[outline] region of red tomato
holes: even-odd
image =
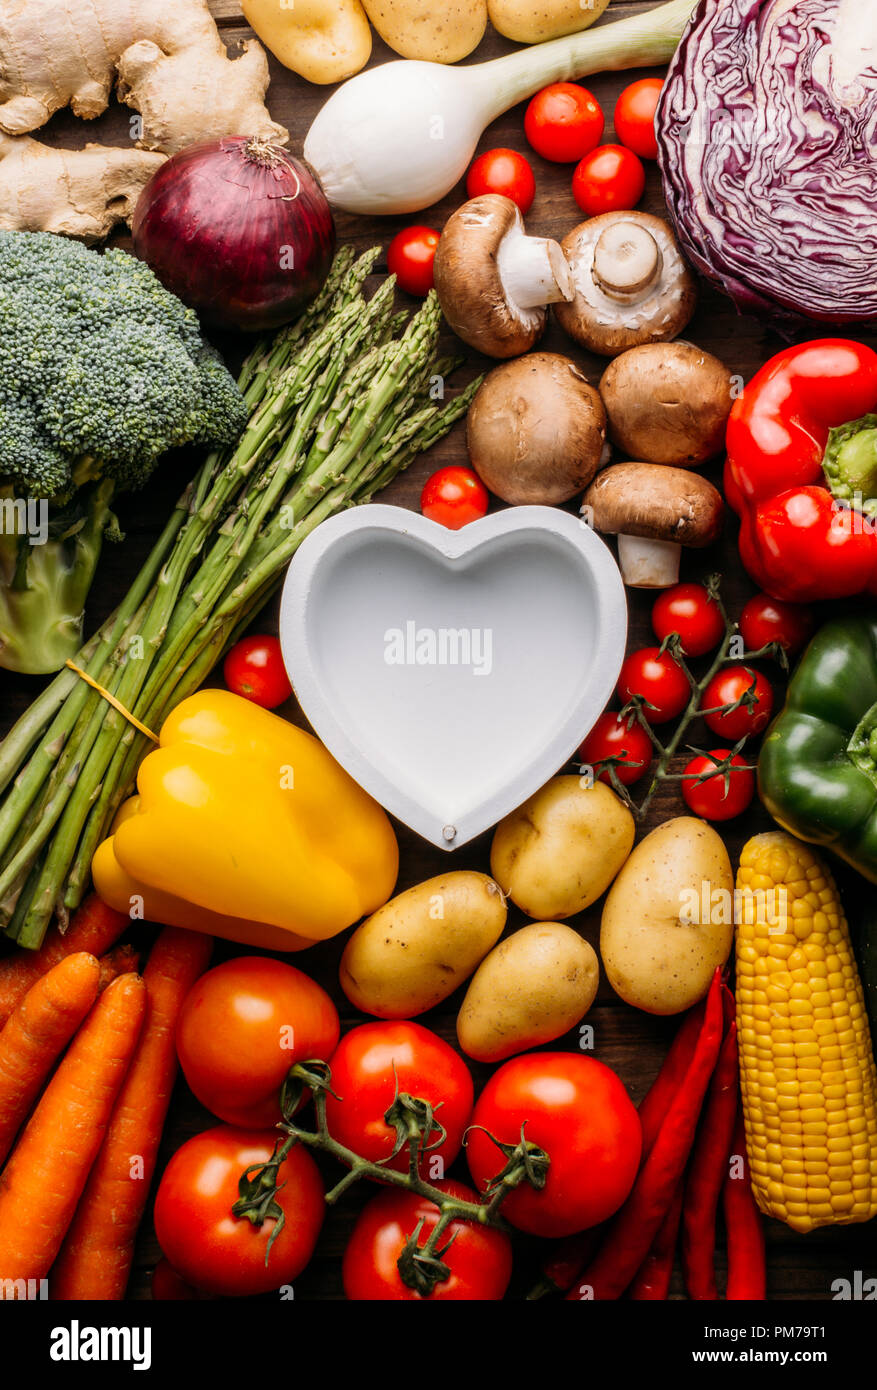
[[[481,518],[486,514],[489,500],[487,491],[477,474],[471,469],[457,465],[449,465],[439,470],[430,477],[424,487],[421,497],[421,510],[424,516],[450,529],[459,529],[470,522]]]
[[[440,1147],[426,1157],[425,1172],[430,1179],[445,1175],[429,1165],[440,1155],[445,1172],[459,1152],[472,1109],[474,1092],[471,1075],[459,1055],[444,1040],[417,1023],[402,1021],[362,1024],[345,1035],[331,1059],[332,1089],[340,1099],[328,1094],[326,1110],[329,1131],[336,1140],[373,1162],[387,1157],[394,1147],[395,1131],[383,1120],[397,1089],[441,1107],[437,1114],[448,1135]],[[388,1165],[401,1171],[409,1167],[406,1148]]]
[[[151,1294],[153,1301],[198,1301],[208,1297],[184,1281],[167,1259],[161,1259],[154,1268],[151,1280]]]
[[[561,82],[553,84],[543,89],[532,98],[526,110],[524,125],[526,136],[533,149],[542,157],[553,162],[576,162],[595,148],[601,140],[604,128],[604,115],[598,103],[590,91],[574,83]]]
[[[811,636],[814,626],[813,613],[806,607],[774,599],[765,593],[758,593],[745,605],[739,623],[741,634],[747,648],[756,651],[772,642],[778,642],[791,656],[802,649]]]
[[[227,1297],[246,1296],[271,1292],[293,1281],[309,1263],[321,1228],[325,1209],[322,1181],[313,1157],[300,1145],[294,1146],[279,1171],[277,1200],[285,1215],[285,1225],[273,1243],[266,1265],[266,1244],[277,1222],[268,1218],[260,1228],[230,1214],[238,1195],[238,1182],[245,1169],[270,1159],[277,1136],[275,1130],[253,1131],[219,1125],[188,1140],[172,1157],[162,1177],[156,1196],[154,1218],[157,1239],[169,1262],[185,1282],[205,1292]]]
[[[709,821],[722,821],[731,819],[739,815],[749,806],[755,791],[755,777],[740,754],[734,756],[726,794],[723,773],[715,772],[703,781],[683,780],[681,784],[684,800],[695,815]],[[713,758],[721,760],[729,756],[730,749],[713,749],[710,757],[701,755],[691,760],[684,770],[686,778],[699,778],[716,767]]]
[[[400,288],[413,296],[426,296],[434,286],[433,265],[440,234],[432,228],[421,225],[415,225],[398,232],[389,245],[387,256],[389,273],[395,275]]]
[[[283,661],[279,639],[269,635],[253,635],[244,638],[233,646],[225,658],[223,669],[225,683],[231,691],[267,709],[274,709],[291,697],[292,690]]]
[[[679,635],[684,653],[692,657],[702,656],[717,647],[725,635],[725,625],[718,606],[705,587],[696,583],[680,583],[664,591],[655,602],[652,612],[652,627],[661,643],[673,632]]]
[[[655,160],[659,156],[655,130],[655,114],[664,81],[659,78],[644,78],[634,82],[624,89],[617,100],[614,113],[614,123],[617,136],[621,143],[643,159]]]
[[[744,737],[760,733],[767,727],[772,714],[774,699],[772,687],[763,675],[746,667],[730,667],[718,672],[708,684],[702,698],[701,706],[706,711],[733,704],[745,695],[755,682],[754,695],[756,703],[751,708],[744,702],[737,709],[724,714],[716,713],[704,715],[705,722],[712,732],[733,743]]]
[[[582,159],[573,174],[572,191],[577,204],[588,217],[608,212],[633,209],[641,199],[645,188],[645,171],[638,157],[624,146],[609,144],[600,146]]]
[[[616,713],[609,711],[601,715],[579,749],[579,759],[585,766],[593,766],[611,757],[624,759],[613,765],[616,776],[623,785],[631,785],[641,778],[651,763],[653,749],[647,733],[635,722],[628,727],[628,720],[620,718]],[[604,768],[598,775],[598,779],[611,784],[611,780],[608,768]]]
[[[495,1138],[514,1145],[520,1138],[522,1123],[526,1139],[542,1147],[549,1155],[550,1165],[545,1186],[540,1192],[525,1183],[510,1193],[501,1208],[509,1223],[529,1233],[549,1237],[566,1236],[598,1224],[614,1213],[627,1197],[637,1172],[643,1139],[639,1117],[619,1078],[603,1063],[577,1053],[547,1052],[527,1054],[506,1062],[493,1074],[479,1097],[472,1118],[472,1126],[482,1126]],[[476,1185],[481,1193],[504,1166],[503,1154],[483,1131],[472,1127],[467,1140],[467,1160]]]
[[[396,1264],[408,1239],[422,1220],[422,1230],[417,1244],[424,1246],[439,1217],[438,1209],[427,1200],[400,1190],[388,1190],[371,1199],[358,1217],[343,1257],[342,1276],[346,1297],[352,1301],[423,1301],[423,1296],[403,1282]],[[503,1298],[512,1274],[512,1245],[506,1233],[459,1220],[447,1227],[441,1239],[442,1249],[450,1239],[454,1242],[442,1258],[452,1271],[449,1278],[437,1284],[425,1301],[495,1301]],[[462,1183],[450,1179],[434,1185],[462,1200],[478,1202],[478,1194]]]
[[[686,707],[691,696],[689,684],[679,664],[666,652],[661,655],[659,647],[647,647],[631,653],[623,663],[617,687],[619,697],[624,705],[635,695],[640,695],[648,702],[643,708],[643,714],[650,724],[660,724],[678,717]]]
[[[472,198],[485,194],[497,194],[507,197],[517,204],[522,214],[527,214],[535,198],[535,181],[532,169],[525,157],[513,149],[499,148],[484,152],[474,161],[469,170],[466,181],[468,198]]]
[[[257,1129],[276,1123],[280,1117],[279,1094],[284,1077],[295,1062],[313,1059],[328,1060],[337,1045],[341,1030],[337,1010],[327,993],[299,969],[267,957],[238,957],[205,972],[188,994],[179,1016],[176,1033],[177,1049],[184,1074],[193,1093],[214,1115],[230,1124]]]

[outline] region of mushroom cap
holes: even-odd
[[[691,548],[702,548],[716,540],[721,530],[724,508],[721,495],[708,480],[688,470],[635,461],[610,466],[598,474],[583,497],[584,508],[589,509],[595,528],[604,534],[620,534],[676,543]]]
[[[721,360],[688,342],[679,340],[671,343],[656,343],[634,347],[616,357],[605,370],[598,386],[606,408],[612,442],[629,457],[667,465],[695,468],[722,451],[724,445],[726,426],[732,403],[732,376]]]
[[[467,441],[472,465],[490,491],[512,505],[531,504],[551,505],[564,502],[582,491],[592,479],[604,458],[606,418],[600,395],[571,360],[559,354],[536,352],[499,366],[489,373],[473,400],[467,419]]]
[[[634,211],[605,213],[581,223],[568,234],[561,244],[572,272],[576,295],[570,303],[557,303],[555,310],[559,324],[576,342],[599,355],[614,356],[636,345],[672,340],[681,332],[691,319],[696,305],[696,283],[684,260],[672,231],[665,221],[650,214]],[[605,291],[594,277],[595,248],[605,230],[623,223],[631,223],[648,232],[658,247],[662,264],[654,284],[623,302]]]
[[[444,316],[455,334],[472,348],[496,358],[512,358],[529,351],[539,339],[547,322],[547,310],[543,307],[520,309],[510,303],[504,290],[497,261],[500,243],[511,230],[523,231],[523,220],[519,209],[513,201],[500,195],[486,194],[468,201],[453,213],[443,229],[434,260],[434,283]]]

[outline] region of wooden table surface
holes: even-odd
[[[770,1299],[829,1299],[832,1281],[869,1267],[866,1255],[874,1234],[871,1227],[824,1228],[803,1238],[776,1221],[768,1223],[768,1290]],[[119,513],[128,538],[123,545],[105,546],[89,616],[98,621],[124,594],[194,463],[183,454],[167,461],[144,494],[123,499]],[[675,1024],[622,1005],[604,980],[589,1018],[595,1029],[595,1056],[617,1070],[638,1103],[657,1071]],[[762,321],[737,314],[730,302],[704,285],[697,312],[685,336],[722,358],[733,372],[747,378],[783,344]],[[531,152],[523,135],[523,107],[516,107],[492,124],[478,149],[505,146],[525,150],[534,167],[538,193],[527,223],[530,232],[561,238],[583,218],[570,193],[571,166],[550,165]],[[369,1192],[352,1192],[328,1216],[314,1260],[295,1285],[295,1298],[341,1299],[340,1257],[353,1219]],[[310,85],[271,59],[270,111],[291,131],[290,149],[299,155],[309,124],[331,90]],[[449,857],[398,826],[401,850],[400,890],[448,868],[488,869],[490,835],[485,835]],[[697,578],[717,569],[723,573],[726,602],[735,617],[755,587],[741,569],[735,543],[736,524],[730,516],[721,542],[709,552],[686,554],[682,577]],[[447,217],[466,197],[462,183],[439,205],[413,217],[376,219],[338,215],[339,243],[350,242],[360,249],[387,242],[400,227],[419,220],[440,229]],[[116,107],[88,126],[62,112],[39,136],[48,142],[75,148],[91,140],[123,145],[130,136],[129,109]],[[440,464],[467,462],[463,423],[384,492],[381,500],[416,509],[423,482]],[[182,1082],[178,1082],[165,1132],[158,1171],[184,1139],[212,1123]],[[344,941],[337,939],[294,959],[333,993],[346,1029],[359,1020],[337,985],[337,964]],[[6,729],[40,689],[42,681],[0,672],[0,716]],[[584,79],[606,112],[605,141],[614,139],[611,121],[615,98],[632,76],[659,75],[659,69],[602,75]],[[159,1254],[148,1214],[142,1227],[129,1297],[149,1298],[149,1274]],[[747,837],[773,824],[758,804],[723,830],[733,861]],[[574,357],[594,384],[606,363],[583,352],[552,324],[541,346]],[[629,650],[651,642],[649,595],[629,590],[630,616]],[[211,7],[230,46],[251,35],[234,0],[211,0]],[[531,1283],[538,1266],[539,1242],[522,1239],[510,1296],[519,1296]],[[419,1020],[455,1043],[455,1018],[462,992]],[[645,830],[685,811],[675,786],[666,785],[649,812]],[[485,61],[516,48],[490,29],[471,61]],[[659,174],[651,165],[642,209],[657,214],[664,212]],[[570,921],[595,947],[599,936],[599,905]],[[613,0],[601,23],[652,8],[650,4]],[[472,352],[453,383],[464,382],[491,365]],[[254,630],[276,630],[274,606],[255,623]],[[395,58],[376,36],[372,64]],[[232,340],[218,343],[232,360],[240,357],[241,344]],[[281,713],[304,724],[293,701]],[[490,1069],[475,1065],[476,1087],[485,1081]],[[513,908],[509,918],[509,931],[526,920]],[[553,1046],[577,1047],[577,1032]],[[671,1296],[684,1297],[677,1269]],[[763,667],[779,689],[778,667]],[[239,952],[220,944],[216,959]],[[148,928],[132,929],[131,940],[143,939]],[[692,740],[704,746],[701,729],[693,729]],[[707,471],[719,483],[718,464]],[[460,344],[447,334],[447,348]],[[377,267],[386,274],[385,254]]]

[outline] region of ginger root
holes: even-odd
[[[264,102],[270,76],[265,52],[255,39],[244,44],[240,58],[231,59],[204,0],[0,0],[0,131],[10,135],[24,135],[44,125],[55,112],[69,105],[77,116],[92,120],[106,109],[117,76],[120,99],[140,113],[139,148],[171,154],[192,143],[243,133],[285,141],[289,133],[272,120]]]
[[[51,232],[78,238],[90,243],[105,239],[118,224],[129,222],[141,191],[165,159],[164,155],[131,148],[115,148],[92,144],[76,151],[52,149],[27,136],[0,135],[0,229]]]

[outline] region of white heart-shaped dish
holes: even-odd
[[[453,531],[399,507],[366,504],[324,521],[303,543],[289,566],[282,597],[280,631],[284,660],[301,707],[321,740],[355,780],[391,813],[438,847],[455,849],[490,827],[532,794],[568,760],[603,709],[616,682],[625,652],[627,610],[623,585],[613,557],[593,530],[566,512],[538,506],[507,509]]]

